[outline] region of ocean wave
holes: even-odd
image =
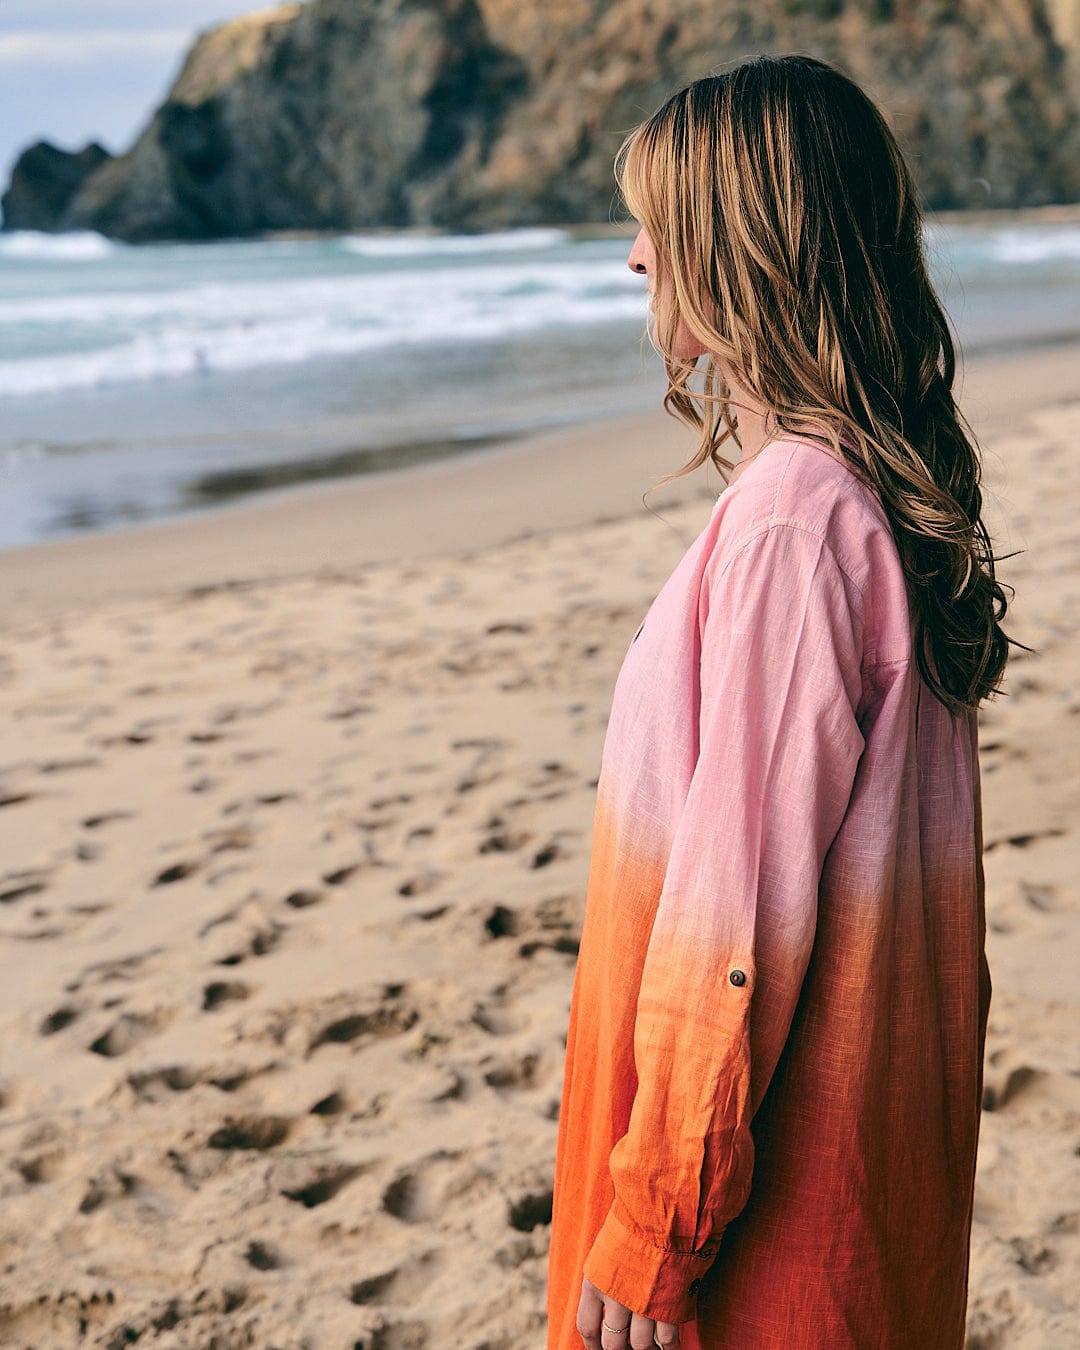
[[[1080,226],[1061,226],[1023,229],[1010,228],[995,232],[990,241],[990,254],[996,262],[1017,264],[1028,264],[1060,260],[1080,260]]]
[[[91,231],[82,231],[58,234],[35,231],[14,231],[8,234],[0,234],[0,259],[7,258],[23,260],[73,262],[94,262],[110,256],[117,251],[118,246],[101,234]]]
[[[93,234],[50,236],[27,231],[0,237],[0,399],[269,367],[400,349],[422,354],[423,347],[497,342],[562,328],[590,330],[615,323],[644,323],[646,287],[626,266],[626,240],[603,240],[581,245],[562,230],[544,228],[465,236],[351,236],[332,240],[126,247]],[[1075,258],[1080,256],[1080,227],[1047,225],[930,228],[927,239],[946,279],[959,277],[990,298],[1051,280],[1065,301],[1074,293]],[[5,259],[66,255],[92,265],[51,270],[4,265]]]
[[[425,344],[489,341],[559,327],[645,318],[646,291],[619,261],[585,267],[569,264],[534,267],[479,268],[391,277],[351,276],[256,284],[202,285],[183,291],[54,296],[8,303],[4,321],[54,325],[84,337],[79,350],[0,361],[0,397],[14,397],[287,364]],[[84,340],[90,325],[100,327],[101,340],[93,345]]]
[[[621,258],[587,262],[551,261],[380,273],[353,273],[254,280],[225,280],[151,290],[79,290],[9,298],[0,309],[0,335],[13,324],[147,324],[188,318],[212,325],[219,320],[256,321],[268,318],[310,314],[348,315],[353,321],[380,322],[392,314],[395,322],[441,323],[435,309],[512,308],[519,304],[522,290],[568,300],[616,290],[645,294],[641,280],[630,274]]]
[[[34,442],[24,444],[18,444],[5,447],[0,451],[0,463],[6,468],[15,468],[23,464],[46,458],[49,449],[41,443]]]
[[[567,231],[554,227],[535,227],[468,235],[394,235],[346,236],[340,243],[346,251],[371,258],[410,258],[428,256],[467,255],[545,249],[569,242],[571,237]]]

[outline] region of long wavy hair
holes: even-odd
[[[1000,625],[1008,604],[982,513],[979,442],[951,395],[957,359],[947,317],[934,291],[924,256],[921,209],[909,167],[881,112],[855,82],[824,60],[794,54],[754,57],[687,86],[627,136],[615,161],[616,180],[630,214],[647,230],[657,254],[657,322],[648,335],[663,356],[669,383],[663,406],[701,433],[697,453],[665,483],[712,460],[726,484],[735,465],[720,452],[729,437],[741,446],[732,392],[721,367],[766,409],[779,435],[812,427],[881,498],[906,576],[917,664],[929,688],[954,714],[999,691],[1012,642]],[[671,355],[681,321],[705,350],[705,364]]]

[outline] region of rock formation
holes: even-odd
[[[166,99],[127,153],[111,159],[92,146],[74,157],[41,145],[23,153],[4,201],[4,227],[93,228],[123,239],[210,238],[278,229],[429,225],[462,229],[607,218],[612,202],[611,160],[624,133],[682,83],[755,52],[800,51],[830,60],[855,77],[881,105],[909,155],[929,207],[1018,206],[1080,199],[1080,0],[543,0],[308,0],[227,22],[198,39]]]
[[[3,198],[5,229],[55,229],[64,218],[73,198],[89,176],[112,157],[97,143],[90,143],[82,151],[74,153],[62,150],[44,140],[32,145],[21,154],[14,168],[10,185]]]

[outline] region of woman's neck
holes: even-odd
[[[748,465],[767,445],[790,436],[799,434],[799,427],[792,431],[780,429],[776,425],[772,411],[753,398],[744,388],[733,381],[725,370],[727,382],[731,392],[730,406],[737,413],[740,451],[740,456],[728,480],[729,484],[734,481]],[[821,432],[818,428],[806,427],[806,434],[822,444]]]
[[[769,411],[724,371],[731,394],[730,405],[737,415],[740,450],[740,456],[729,479],[729,483],[734,481],[751,460],[768,444],[785,433],[777,433]]]

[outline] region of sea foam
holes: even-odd
[[[273,366],[375,350],[491,340],[547,329],[645,318],[645,290],[621,260],[608,258],[579,262],[550,260],[542,263],[462,266],[432,271],[409,270],[213,282],[156,290],[68,290],[8,299],[0,319],[0,366],[0,397],[24,396],[205,373]],[[20,355],[19,330],[25,335],[40,334],[54,334],[48,354]]]
[[[35,231],[14,231],[0,236],[0,258],[39,260],[63,262],[94,262],[110,256],[117,251],[118,246],[100,233],[85,231],[57,234]]]

